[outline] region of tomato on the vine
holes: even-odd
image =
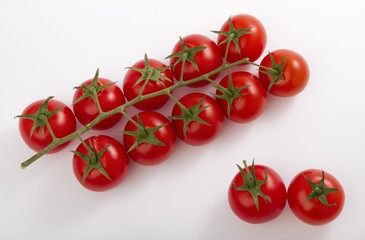
[[[315,225],[321,225],[329,223],[338,217],[344,207],[345,195],[343,188],[339,181],[332,175],[319,169],[308,169],[297,174],[291,182],[288,188],[288,202],[291,209],[295,216],[302,221],[308,224]]]
[[[228,49],[227,56],[227,61],[232,63],[245,58],[249,58],[249,60],[253,62],[259,58],[264,50],[266,46],[267,38],[265,29],[261,22],[256,18],[250,15],[246,14],[241,14],[233,16],[222,25],[220,31],[213,31],[218,34],[218,44],[222,55],[225,56],[226,55],[227,47],[228,42],[230,42]],[[238,46],[235,44],[238,43]]]
[[[72,133],[76,130],[76,120],[74,115],[70,108],[63,103],[50,97],[47,99],[39,100],[30,104],[23,110],[22,115],[16,117],[20,117],[19,124],[19,129],[21,136],[26,144],[35,151],[39,152],[47,146],[54,140],[48,128],[46,121],[48,122],[55,137],[60,138],[64,137]],[[55,153],[65,148],[69,142],[62,144],[47,153]]]
[[[191,34],[181,39],[174,47],[171,55],[169,56],[170,60],[171,69],[175,79],[180,80],[182,68],[184,62],[184,67],[182,76],[184,81],[190,80],[197,77],[201,76],[214,70],[222,66],[223,62],[223,59],[218,46],[217,47],[216,43],[209,38],[203,35],[197,34]],[[200,87],[209,84],[209,81],[204,80],[189,85],[187,86],[194,87]],[[209,78],[213,80],[219,75],[216,74],[212,76]],[[184,55],[188,58],[184,61]]]
[[[113,188],[119,185],[126,177],[129,169],[129,159],[124,147],[120,142],[111,137],[104,135],[94,136],[84,140],[77,148],[74,152],[73,163],[73,169],[75,176],[80,183],[86,188],[93,191],[105,191]]]
[[[234,177],[230,185],[228,193],[228,198],[229,204],[233,212],[242,220],[249,223],[262,223],[270,221],[278,217],[282,212],[286,204],[286,189],[283,181],[279,174],[271,168],[263,165],[254,165],[254,163],[250,166],[248,168],[244,160],[244,169],[237,165],[240,171]]]
[[[169,87],[173,85],[174,83],[173,75],[168,67],[160,61],[153,59],[148,59],[145,55],[145,59],[139,61],[132,66],[127,72],[124,78],[123,83],[123,91],[127,100],[130,101],[140,95],[143,89],[143,95],[145,95],[159,91]],[[163,106],[169,99],[168,95],[160,95],[134,104],[133,106],[142,110],[152,110],[157,109]]]
[[[264,67],[260,67],[259,78],[263,83],[266,89],[272,94],[276,96],[285,97],[290,97],[296,95],[302,91],[306,87],[309,80],[310,72],[308,65],[306,61],[301,55],[294,51],[285,49],[279,49],[281,50],[276,50],[266,55],[262,60],[260,65]],[[267,69],[269,68],[274,68],[274,70]]]
[[[94,78],[95,79],[90,79],[84,82],[78,87],[74,94],[73,99],[73,107],[76,117],[82,125],[86,125],[95,119],[100,113],[99,109],[97,105],[92,97],[92,92],[94,88],[97,92],[97,97],[102,111],[106,112],[116,108],[124,104],[125,102],[124,95],[121,89],[115,84],[111,80],[103,78],[98,78],[98,70]],[[122,113],[117,113],[101,121],[94,126],[93,129],[99,130],[111,128],[113,126],[118,123],[122,116]]]
[[[219,84],[227,90],[223,93],[217,88],[215,96],[217,101],[221,107],[225,116],[232,121],[240,123],[246,123],[252,121],[256,119],[264,112],[266,105],[267,99],[267,95],[264,87],[258,78],[254,75],[248,72],[234,72],[224,77]]]
[[[148,166],[152,165],[156,165],[161,163],[168,159],[173,152],[176,141],[176,135],[171,123],[168,118],[157,112],[147,111],[145,112],[140,112],[131,119],[135,122],[128,121],[123,132],[124,144],[130,157],[135,161],[140,164]]]
[[[186,95],[179,100],[181,105],[176,103],[173,108],[171,116],[173,125],[177,135],[181,140],[190,145],[198,146],[207,144],[217,138],[221,131],[223,126],[223,115],[219,106],[215,100],[206,94],[200,93],[191,93]]]

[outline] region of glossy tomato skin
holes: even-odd
[[[310,180],[315,183],[318,183],[322,178],[322,170],[316,169],[309,169],[304,171],[303,171],[296,175],[291,182],[288,188],[288,203],[292,211],[297,218],[306,223],[312,225],[323,225],[332,221],[338,217],[344,207],[345,195],[343,188],[339,181],[332,175],[326,172],[325,175],[324,186],[330,188],[338,188],[338,191],[326,195],[328,204],[336,204],[332,206],[327,206],[320,202],[317,198],[309,200],[305,202],[308,196],[313,190],[307,180],[304,178],[303,174]]]
[[[308,83],[310,75],[309,67],[305,59],[301,55],[294,51],[285,49],[281,49],[270,52],[278,65],[283,62],[282,58],[283,56],[287,59],[283,71],[283,81],[279,83],[272,86],[269,92],[270,93],[276,96],[283,97],[289,97],[294,96],[304,90]],[[259,76],[267,91],[273,77],[260,71]],[[265,66],[271,68],[272,64],[269,54],[263,58],[260,65]],[[265,69],[260,68],[261,71]]]
[[[267,181],[261,186],[261,190],[271,201],[271,203],[259,196],[258,198],[259,208],[258,212],[252,196],[248,191],[244,191],[236,190],[233,186],[233,182],[235,182],[237,187],[243,185],[244,181],[240,172],[237,173],[231,183],[228,192],[228,198],[229,204],[233,212],[242,220],[246,222],[255,224],[268,222],[278,217],[282,212],[286,204],[286,188],[282,179],[278,173],[271,168],[261,165],[255,165],[255,175],[258,180],[265,180],[265,168],[268,176]],[[249,166],[249,171],[251,171],[251,166]]]
[[[185,64],[183,74],[183,80],[186,81],[201,76],[214,70],[220,67],[223,63],[223,59],[221,54],[219,48],[216,43],[209,38],[203,35],[197,34],[191,34],[183,38],[184,43],[186,44],[188,48],[196,47],[201,46],[205,46],[206,48],[195,55],[194,59],[199,69],[199,72],[190,62],[186,61]],[[175,79],[179,80],[180,78],[182,67],[182,61],[175,66],[176,67],[172,66],[171,69]],[[194,87],[201,87],[210,83],[207,81],[200,81],[187,86]],[[179,41],[174,47],[172,53],[173,54],[181,51],[183,49]],[[174,65],[178,58],[175,57],[170,59],[170,65]],[[213,80],[217,78],[218,74],[216,74],[210,77]]]
[[[267,40],[266,30],[261,22],[256,18],[250,15],[246,14],[240,14],[231,17],[232,24],[236,29],[240,29],[253,27],[248,31],[252,33],[243,35],[239,38],[240,54],[237,50],[236,46],[232,41],[230,44],[227,57],[227,61],[231,63],[240,60],[244,58],[249,58],[249,60],[253,62],[259,58],[263,52],[266,46]],[[226,36],[219,34],[217,40],[222,56],[225,56],[226,53],[227,43],[220,44],[225,40]],[[229,31],[229,25],[228,20],[221,27],[220,31]]]
[[[115,84],[114,84],[102,90],[98,94],[98,99],[102,110],[105,112],[109,111],[124,104],[125,100],[124,95],[121,89]],[[94,101],[90,96],[72,105],[77,119],[82,125],[86,125],[96,118],[99,114],[99,111]],[[96,130],[101,130],[110,128],[120,121],[123,114],[119,113],[111,116],[101,121],[92,128]],[[77,89],[74,94],[73,98],[73,102],[76,102],[83,94],[85,90]],[[104,78],[98,78],[98,86],[106,85],[112,83],[112,81]],[[80,86],[86,85],[90,85],[93,79],[89,79],[81,84]]]
[[[134,84],[138,81],[142,74],[135,70],[129,69],[126,74],[123,81],[123,91],[127,100],[130,101],[138,96],[146,80],[142,81],[134,87]],[[171,72],[168,68],[167,70],[161,72],[161,74],[171,80],[170,81],[166,79],[162,78],[158,79],[164,84],[162,84],[156,81],[149,80],[142,94],[145,95],[162,90],[162,89],[170,87],[174,84],[174,79]],[[159,108],[163,106],[169,99],[168,95],[161,95],[137,103],[133,105],[137,108],[143,110],[154,110]],[[149,59],[148,62],[152,68],[163,68],[167,66],[160,61],[153,59]],[[135,68],[144,69],[145,65],[144,60],[140,60],[131,67]]]
[[[92,169],[86,178],[84,184],[82,180],[87,166],[87,162],[78,156],[74,154],[73,161],[73,169],[75,176],[80,183],[82,185],[89,190],[98,192],[103,191],[109,190],[121,184],[126,177],[129,169],[129,159],[124,147],[120,142],[113,138],[105,135],[98,136],[93,136],[83,141],[90,147],[90,140],[97,154],[101,150],[106,146],[109,145],[109,146],[103,154],[100,161],[108,175],[111,180],[105,177],[100,171],[96,169]],[[88,151],[81,142],[76,151],[84,154],[89,155]]]
[[[209,96],[205,94],[201,93],[191,93],[186,95],[179,100],[185,107],[190,108],[198,103],[201,99],[205,98],[199,108],[202,108],[209,105],[206,109],[199,113],[198,117],[211,125],[207,125],[196,121],[191,121],[188,125],[186,131],[186,139],[185,139],[183,130],[184,124],[184,120],[179,120],[173,119],[172,123],[178,137],[184,142],[190,145],[197,146],[208,144],[218,137],[222,129],[224,116],[219,106],[215,100]],[[171,116],[179,116],[183,114],[181,109],[176,103],[173,108]]]
[[[216,100],[221,107],[224,114],[229,119],[234,122],[241,123],[245,123],[250,122],[256,119],[261,116],[265,109],[267,101],[267,95],[264,87],[259,79],[254,75],[250,73],[246,72],[235,72],[231,74],[233,86],[236,88],[239,88],[248,85],[248,87],[244,89],[239,92],[240,94],[247,93],[247,94],[241,97],[234,99],[232,103],[229,117],[227,112],[228,105],[228,101],[220,98],[216,98]],[[228,89],[229,83],[229,76],[227,75],[221,80],[219,84],[224,87]],[[222,94],[217,88],[216,92],[217,96]]]
[[[165,126],[157,130],[154,134],[156,138],[160,141],[166,145],[164,146],[159,146],[152,144],[144,142],[140,144],[133,149],[128,153],[131,158],[136,162],[142,165],[149,166],[156,165],[161,163],[168,159],[173,152],[175,147],[176,139],[176,135],[171,123],[166,117],[159,113],[150,111],[137,113],[144,126],[148,129],[156,127],[162,125],[166,124]],[[137,138],[130,135],[124,134],[124,144],[127,150],[136,142]],[[123,131],[135,131],[138,129],[135,124],[130,121],[128,121]],[[135,122],[138,122],[137,115],[132,118]]]
[[[52,130],[57,138],[61,138],[66,136],[72,133],[76,130],[76,120],[74,115],[70,108],[63,103],[54,99],[48,100],[48,111],[51,112],[57,108],[62,107],[63,108],[59,110],[48,120]],[[41,127],[36,128],[31,137],[30,136],[31,130],[35,121],[28,119],[20,118],[19,123],[19,130],[22,137],[25,143],[33,150],[38,152],[40,151],[52,142],[52,137],[49,131],[47,126],[44,127],[44,137],[40,128]],[[35,102],[27,106],[22,113],[22,115],[26,115],[35,114],[40,106],[46,99]],[[50,151],[47,153],[55,153],[60,151],[66,147],[70,142],[66,142]]]

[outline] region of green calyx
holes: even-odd
[[[283,81],[283,75],[282,75],[284,67],[286,62],[286,59],[283,55],[282,60],[283,61],[279,64],[276,63],[271,53],[269,51],[269,55],[272,63],[272,68],[265,68],[265,70],[261,70],[259,71],[272,76],[272,78],[268,88],[268,91],[270,91],[271,87],[275,84],[277,84]]]
[[[322,172],[322,178],[317,185],[316,183],[315,183],[311,181],[303,174],[303,175],[312,188],[312,192],[309,194],[307,198],[303,203],[304,204],[308,201],[316,198],[323,204],[327,206],[331,206],[336,205],[336,203],[330,204],[327,201],[326,195],[330,194],[334,192],[338,191],[338,188],[330,188],[324,187],[324,183],[325,175],[323,169]]]
[[[40,105],[36,113],[27,115],[19,115],[15,117],[33,120],[34,122],[33,126],[30,133],[31,138],[34,132],[37,127],[40,127],[43,137],[44,135],[44,128],[47,124],[48,129],[50,132],[53,138],[56,138],[53,133],[48,121],[57,111],[63,108],[64,107],[60,107],[52,111],[48,111],[48,103],[50,99],[55,98],[52,96],[50,96]]]
[[[120,131],[124,134],[130,135],[135,137],[137,138],[135,143],[129,148],[127,152],[131,152],[134,148],[143,143],[146,143],[159,146],[165,146],[165,144],[158,139],[155,135],[155,132],[168,124],[163,124],[153,128],[147,128],[143,123],[138,114],[137,115],[137,119],[138,123],[139,124],[135,123],[138,129],[139,130],[133,131]]]
[[[227,43],[228,46],[232,41],[235,45],[238,53],[241,54],[240,49],[239,42],[239,38],[244,35],[247,34],[251,34],[253,33],[249,31],[252,27],[245,28],[241,29],[237,29],[232,25],[231,16],[228,20],[229,26],[229,31],[212,31],[212,32],[226,36],[226,39],[219,44],[220,45],[224,44],[222,43]]]
[[[268,177],[265,168],[265,178],[264,180],[260,180],[256,179],[255,172],[254,163],[254,159],[252,162],[251,171],[249,171],[246,161],[244,160],[243,162],[245,167],[246,173],[237,163],[237,166],[239,169],[243,179],[243,183],[245,183],[241,186],[237,187],[235,182],[233,182],[233,185],[236,190],[243,191],[248,191],[252,196],[254,200],[257,210],[258,212],[259,210],[258,196],[260,196],[266,200],[267,201],[271,202],[271,201],[267,196],[262,193],[261,189],[260,189],[263,184],[267,181]]]
[[[74,87],[74,89],[81,89],[84,91],[83,95],[78,98],[73,104],[75,104],[82,100],[86,98],[91,97],[98,106],[100,111],[101,109],[98,103],[99,103],[97,96],[99,92],[100,92],[104,89],[116,83],[116,82],[111,83],[106,85],[98,86],[99,68],[98,68],[92,81],[90,85],[85,85],[77,87]]]
[[[229,76],[229,83],[228,88],[220,88],[216,85],[212,85],[215,87],[220,91],[222,92],[222,94],[218,94],[210,93],[212,94],[216,97],[222,99],[227,100],[227,105],[228,103],[227,110],[227,114],[230,119],[230,116],[231,106],[234,99],[242,97],[248,94],[249,93],[240,93],[242,90],[250,86],[248,85],[247,85],[237,88],[234,87],[233,84],[231,73],[230,71]]]
[[[127,67],[127,69],[131,69],[141,73],[141,76],[136,82],[133,86],[134,87],[143,81],[145,81],[145,85],[144,86],[146,85],[148,81],[153,81],[158,82],[164,86],[165,88],[165,84],[159,79],[165,79],[171,82],[173,81],[160,73],[168,69],[169,69],[170,66],[168,66],[161,68],[154,68],[149,64],[149,60],[148,59],[147,54],[144,55],[144,60],[145,66],[143,69],[132,67]],[[143,91],[144,90],[140,91],[143,92]]]
[[[174,63],[173,68],[175,68],[178,63],[181,62],[185,63],[186,59],[189,62],[199,71],[199,69],[194,59],[194,56],[199,52],[205,49],[207,47],[203,46],[199,46],[190,48],[188,48],[181,37],[179,37],[180,43],[182,47],[182,51],[172,54],[166,57],[166,59],[169,58],[177,57],[179,59]]]
[[[212,105],[208,105],[201,108],[200,107],[205,98],[204,96],[199,102],[190,108],[190,109],[181,104],[179,104],[179,106],[184,114],[177,116],[172,116],[169,118],[177,120],[183,120],[184,122],[183,131],[185,140],[187,138],[186,133],[187,128],[190,123],[190,122],[195,121],[209,126],[212,125],[208,123],[200,118],[198,115],[207,108],[211,106]]]
[[[89,144],[88,146],[83,140],[82,140],[80,136],[78,136],[80,140],[89,153],[89,155],[84,154],[76,151],[70,151],[81,158],[87,162],[87,166],[82,179],[83,183],[84,183],[87,177],[92,169],[96,169],[102,173],[107,179],[111,180],[101,163],[101,158],[104,153],[106,150],[110,145],[106,146],[97,153],[90,139]]]

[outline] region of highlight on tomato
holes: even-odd
[[[174,106],[171,114],[172,124],[176,132],[176,135],[184,142],[190,145],[197,146],[208,144],[218,137],[222,129],[224,116],[217,102],[209,96],[203,93],[194,92],[186,95],[179,100]]]
[[[175,147],[176,139],[176,135],[170,120],[165,117],[161,113],[149,111],[145,111],[137,114],[130,120],[126,123],[123,133],[123,141],[130,157],[137,163],[147,166],[157,165],[167,160],[171,155]]]
[[[122,91],[115,83],[108,79],[103,78],[99,78],[99,69],[98,69],[93,79],[90,79],[84,82],[79,86],[74,88],[78,90],[76,90],[73,97],[73,108],[75,115],[78,120],[82,125],[86,125],[98,117],[101,111],[106,112],[114,109],[124,104],[125,100],[124,95]],[[94,125],[93,129],[97,130],[101,130],[110,128],[117,124],[122,117],[122,113],[118,113],[110,116]]]
[[[345,200],[345,195],[343,187],[335,177],[329,173],[318,169],[308,169],[297,174],[292,180],[288,188],[288,201],[290,208],[296,217],[307,224],[314,225],[322,225],[327,224],[335,220],[339,216],[343,209]]]
[[[259,77],[268,92],[273,95],[281,97],[291,97],[296,95],[303,91],[307,85],[309,80],[310,74],[309,66],[304,58],[298,53],[294,51],[286,49],[280,49],[269,53],[262,59],[259,73]]]
[[[183,80],[184,81],[190,80],[201,76],[210,72],[222,66],[223,62],[223,59],[218,46],[217,47],[216,43],[209,38],[203,35],[199,34],[192,34],[179,39],[180,40],[174,47],[171,55],[166,58],[170,58],[170,63],[172,72],[174,76],[177,81]],[[209,84],[209,81],[204,80],[194,83],[187,85],[193,87],[201,87]],[[215,80],[219,74],[216,74],[210,77],[211,80]]]
[[[144,60],[140,60],[131,67],[130,67],[125,76],[123,82],[123,91],[127,100],[130,101],[140,96],[160,91],[173,85],[174,83],[174,79],[169,67],[162,63],[161,61],[153,59],[148,59],[146,54]],[[168,95],[161,95],[155,97],[144,100],[134,104],[133,106],[139,109],[144,110],[154,110],[159,108],[163,106],[169,99]]]
[[[76,120],[74,115],[70,108],[63,103],[50,97],[49,98],[33,102],[24,109],[21,115],[17,116],[19,119],[19,131],[24,142],[34,151],[38,152],[46,147],[56,138],[62,138],[72,133],[76,130]],[[68,142],[62,144],[47,153],[54,153],[62,150],[70,143]]]
[[[74,152],[73,163],[73,170],[75,176],[82,186],[89,190],[98,192],[112,189],[121,184],[126,177],[129,170],[129,158],[124,147],[120,142],[113,138],[105,135],[98,136],[93,136],[85,140],[79,139],[82,141]]]
[[[262,115],[266,107],[267,99],[267,95],[264,87],[258,77],[248,72],[239,71],[237,72],[230,73],[221,80],[219,85],[225,88],[223,89],[217,88],[215,95],[216,96],[216,100],[222,109],[225,116],[231,121],[239,123],[245,123],[253,121]]]
[[[254,224],[263,223],[271,221],[279,216],[282,212],[286,204],[286,189],[283,181],[279,174],[271,168],[263,165],[255,165],[253,160],[251,166],[247,166],[247,162],[243,160],[244,168],[237,164],[239,171],[233,179],[229,187],[228,194],[228,199],[230,207],[236,216],[246,222]]]
[[[239,14],[231,17],[224,23],[219,31],[212,31],[219,34],[217,40],[222,56],[225,56],[228,62],[232,63],[242,59],[247,58],[252,62],[256,61],[261,55],[265,49],[267,40],[266,31],[263,25],[256,17],[246,14]]]

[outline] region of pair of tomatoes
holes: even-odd
[[[244,160],[245,168],[243,169],[238,165],[240,170],[233,179],[228,192],[228,196],[229,204],[233,212],[241,219],[249,223],[262,223],[270,221],[278,217],[283,211],[287,201],[288,201],[290,208],[296,217],[306,223],[313,225],[321,225],[329,223],[339,216],[343,208],[345,199],[344,191],[340,183],[335,177],[328,173],[317,169],[308,169],[297,174],[292,180],[287,191],[283,181],[279,174],[271,168],[263,165],[251,165],[248,168]]]

